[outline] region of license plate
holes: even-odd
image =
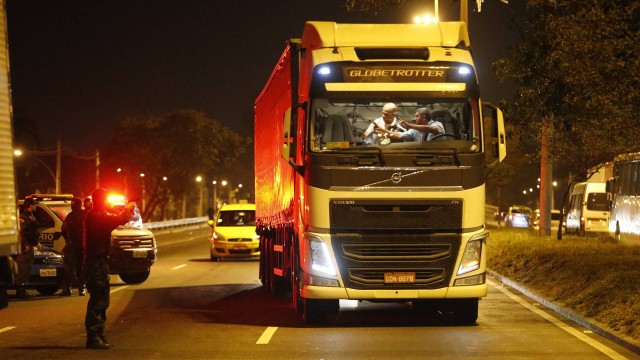
[[[55,277],[57,274],[57,272],[55,268],[51,269],[41,268],[43,269],[39,269],[39,273],[40,277]]]
[[[147,251],[145,250],[134,250],[132,256],[134,258],[147,258]]]
[[[244,245],[234,245],[233,248],[235,250],[245,250],[248,248]]]
[[[395,272],[391,273],[384,273],[384,283],[415,283],[415,273],[413,272]]]

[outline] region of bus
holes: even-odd
[[[607,181],[606,188],[610,203],[610,217],[608,227],[608,232],[618,240],[630,240],[640,241],[640,182],[638,178],[640,171],[640,152],[619,155],[614,159],[613,172],[613,177]]]
[[[566,230],[569,234],[585,235],[588,233],[606,233],[608,230],[609,208],[609,203],[606,192],[606,183],[582,182],[574,185],[571,193],[570,202],[570,208],[567,213]]]

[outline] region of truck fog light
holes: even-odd
[[[480,274],[464,278],[455,280],[454,285],[455,286],[463,286],[480,285],[485,283],[485,273],[481,273],[483,274]]]
[[[340,286],[338,280],[334,279],[325,278],[323,277],[306,274],[307,276],[306,281],[306,285],[315,286],[336,287]]]

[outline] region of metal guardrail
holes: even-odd
[[[155,222],[151,222],[143,224],[143,227],[147,228],[151,230],[157,230],[187,226],[196,225],[201,225],[206,223],[209,218],[207,217],[198,217],[194,218],[180,219],[172,220]]]

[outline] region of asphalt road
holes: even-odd
[[[249,260],[209,262],[207,228],[179,233],[158,235],[159,259],[152,269],[150,278],[142,285],[125,285],[116,275],[112,277],[111,305],[108,311],[107,334],[114,346],[111,350],[88,350],[84,348],[85,336],[83,324],[87,297],[37,296],[28,300],[11,300],[9,308],[0,311],[0,359],[286,359],[640,359],[640,356],[561,318],[509,289],[491,281],[488,296],[480,302],[479,318],[476,326],[456,326],[448,323],[436,314],[420,317],[406,304],[383,304],[342,302],[340,312],[331,324],[324,326],[308,326],[296,315],[287,297],[273,297],[261,288],[258,276],[258,262]]]

